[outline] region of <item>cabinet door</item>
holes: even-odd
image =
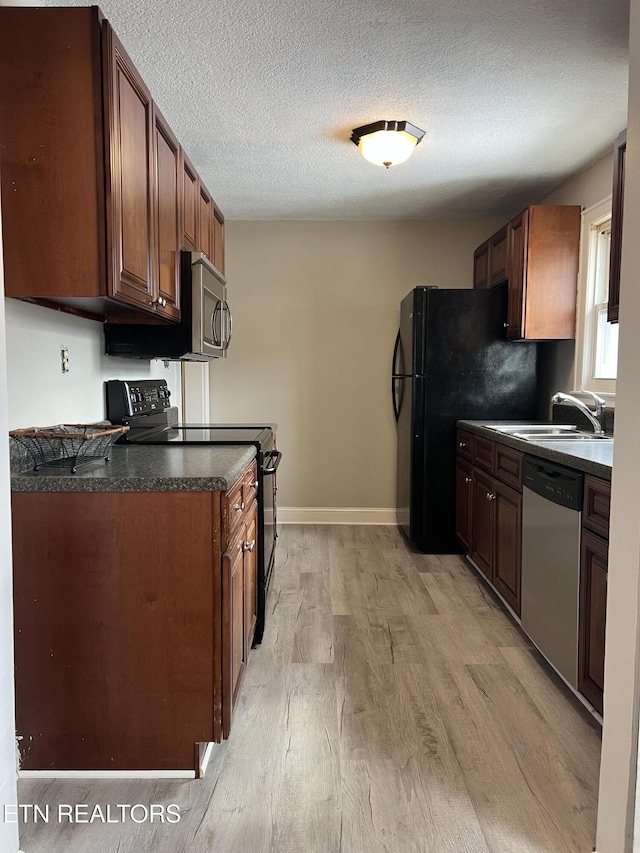
[[[181,206],[182,248],[188,251],[196,251],[198,242],[199,186],[198,175],[183,150],[181,148],[181,166],[182,184],[181,189],[182,193]]]
[[[149,310],[153,310],[154,290],[154,270],[153,183],[152,100],[149,92],[109,25],[104,23],[105,52],[105,81],[108,118],[107,127],[107,149],[110,153],[110,177],[107,190],[109,273],[109,295]]]
[[[211,197],[201,180],[199,186],[198,241],[197,250],[203,252],[213,263],[213,203]]]
[[[608,545],[606,541],[583,529],[582,538],[581,555],[579,631],[578,688],[601,714],[603,710],[603,698],[607,583]]]
[[[609,285],[608,318],[609,322],[618,322],[619,312],[620,272],[622,238],[624,190],[626,159],[626,129],[617,137],[614,147],[614,162],[612,207]]]
[[[230,729],[233,714],[246,663],[244,588],[244,548],[246,527],[243,525],[237,536],[233,539],[223,557],[223,737],[227,737]]]
[[[488,282],[488,286],[491,287],[504,283],[507,279],[508,275],[508,230],[506,226],[489,239],[489,259],[488,263],[489,269]]]
[[[245,645],[248,656],[253,640],[257,617],[257,552],[258,548],[257,535],[257,504],[255,501],[247,514],[244,560],[245,604]]]
[[[180,260],[180,167],[179,144],[163,117],[154,105],[153,116],[155,166],[155,205],[157,228],[156,250],[157,264],[156,276],[157,282],[157,294],[160,298],[157,304],[157,313],[176,320],[180,318],[179,304]]]
[[[495,541],[493,571],[493,581],[496,588],[516,613],[520,616],[522,510],[522,498],[521,494],[497,481],[494,482],[495,503]]]
[[[477,289],[486,288],[488,284],[489,245],[489,241],[485,241],[482,245],[477,248],[474,253],[474,264],[473,287]]]
[[[508,227],[508,237],[510,270],[508,286],[507,339],[520,339],[523,335],[524,301],[526,282],[526,267],[528,215],[526,210],[513,220]]]
[[[224,275],[225,273],[225,236],[224,217],[219,209],[214,206],[213,231],[213,265]]]
[[[465,460],[458,456],[456,464],[456,534],[466,554],[470,552],[471,542],[471,520],[473,485],[472,466]]]
[[[495,506],[496,495],[494,491],[494,480],[474,467],[473,472],[472,499],[471,541],[470,555],[476,565],[489,580],[493,581],[492,572],[494,548]]]

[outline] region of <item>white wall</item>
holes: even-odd
[[[416,285],[435,284],[442,287],[471,287],[473,249],[500,226],[495,222],[228,222],[226,235],[229,301],[234,315],[234,336],[228,359],[210,365],[212,421],[275,421],[278,425],[278,443],[284,455],[278,475],[280,507],[346,507],[391,508],[395,506],[396,437],[390,397],[391,356],[398,324],[400,300]]]
[[[14,701],[13,618],[11,539],[9,459],[8,442],[7,394],[5,348],[4,285],[2,255],[2,242],[0,238],[0,807],[17,803]],[[4,823],[0,816],[0,853],[14,853],[18,848],[18,824]]]
[[[16,300],[5,298],[7,349],[8,392],[8,417],[10,429],[63,423],[91,422],[105,418],[104,383],[106,379],[125,379],[166,378],[173,395],[172,403],[180,407],[180,365],[172,362],[167,370],[162,363],[105,356],[102,327],[100,323]],[[61,371],[60,349],[63,345],[68,347],[70,372],[64,376]]]
[[[616,445],[613,471],[608,586],[603,737],[598,816],[597,853],[627,853],[631,848],[632,823],[636,774],[636,753],[638,718],[638,618],[640,599],[640,455],[638,451],[638,426],[640,422],[640,396],[638,382],[638,365],[640,361],[640,289],[637,282],[637,272],[640,267],[640,138],[640,0],[631,0],[628,133],[621,277],[619,365],[616,387]]]

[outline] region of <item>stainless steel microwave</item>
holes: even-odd
[[[232,334],[232,317],[227,298],[226,280],[202,253],[181,252],[181,321],[176,324],[104,324],[106,354],[115,356],[137,358],[204,362],[216,358],[226,357]]]

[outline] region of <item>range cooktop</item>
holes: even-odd
[[[169,426],[136,435],[134,429],[128,437],[128,443],[163,444],[210,444],[227,445],[254,444],[259,447],[265,444],[272,436],[272,428],[264,426],[234,426],[226,425],[220,426],[209,424],[179,424],[174,426]]]

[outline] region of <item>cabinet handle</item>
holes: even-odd
[[[509,328],[509,324],[508,322],[504,322],[503,324],[503,328],[507,329]]]
[[[245,541],[243,550],[246,552],[253,552],[253,551],[255,547],[255,539],[250,542],[246,542]]]
[[[241,503],[238,503],[233,505],[233,509],[237,512],[242,512],[245,508],[245,504],[243,500]]]
[[[252,482],[251,485],[254,488],[258,488],[259,482],[260,481],[256,480]]]
[[[159,296],[153,300],[151,300],[149,304],[155,307],[166,307],[167,303],[166,299],[163,298]]]
[[[465,482],[466,484],[470,484],[472,482],[472,478],[470,477],[465,477]]]
[[[486,494],[486,498],[490,501],[492,501],[496,499],[496,494],[488,492]]]
[[[462,449],[467,447],[467,444],[468,443],[460,441],[458,446],[460,447],[458,448],[462,448]]]

